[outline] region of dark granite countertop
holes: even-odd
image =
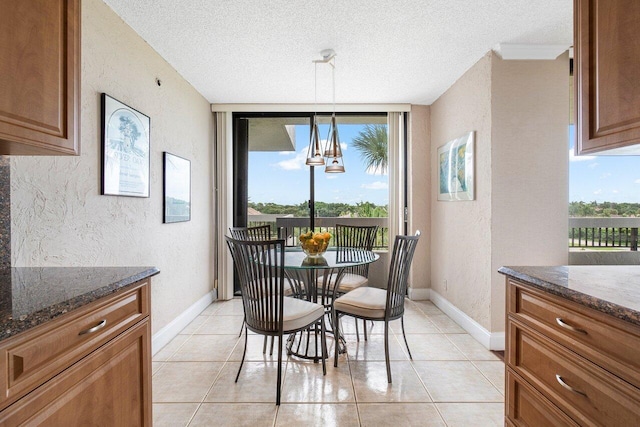
[[[0,341],[39,325],[117,291],[145,278],[158,274],[159,270],[154,267],[19,267],[0,270]]]
[[[640,325],[640,266],[552,266],[548,267],[516,266],[508,267],[500,267],[499,272],[506,275],[525,282],[539,289],[634,324]]]

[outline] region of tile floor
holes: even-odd
[[[369,324],[369,341],[356,341],[354,321],[351,317],[342,320],[349,353],[341,355],[338,368],[333,368],[333,339],[328,339],[330,359],[327,365],[327,376],[323,377],[321,364],[290,356],[283,363],[282,405],[275,406],[276,356],[262,355],[263,337],[250,334],[246,360],[237,384],[234,380],[242,354],[244,338],[237,338],[243,320],[241,299],[228,301],[213,303],[153,358],[153,406],[154,426],[383,426],[502,426],[504,409],[504,364],[496,355],[487,350],[429,301],[406,301],[405,326],[413,360],[409,360],[402,337],[399,321],[393,322],[390,352],[393,383],[387,384],[383,342],[383,323]]]

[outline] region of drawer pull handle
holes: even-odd
[[[82,335],[89,334],[93,333],[104,327],[105,327],[106,323],[107,323],[106,319],[103,319],[96,325],[88,329],[81,331],[80,331],[78,335]]]
[[[566,323],[560,318],[556,318],[556,321],[559,326],[565,329],[569,330],[573,332],[579,332],[577,333],[587,334],[586,330],[575,327]]]
[[[556,374],[556,378],[558,383],[563,387],[568,390],[574,393],[581,395],[585,397],[588,396],[583,392],[572,387],[566,383],[560,375]]]

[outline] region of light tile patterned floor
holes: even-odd
[[[340,356],[338,369],[333,367],[333,339],[328,339],[330,359],[327,364],[327,375],[323,377],[321,364],[290,356],[283,363],[282,405],[275,406],[276,356],[262,353],[263,337],[250,334],[245,364],[238,382],[233,383],[243,352],[244,338],[238,338],[243,318],[241,299],[212,304],[153,358],[153,403],[154,426],[367,426],[502,426],[504,409],[504,364],[500,359],[477,342],[429,301],[406,301],[405,326],[413,360],[409,359],[402,337],[399,321],[392,322],[390,352],[393,383],[387,384],[383,342],[383,323],[368,324],[369,339],[360,341],[356,340],[354,322],[350,317],[342,320],[349,353]]]

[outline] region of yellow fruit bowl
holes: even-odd
[[[299,241],[302,248],[305,253],[308,257],[320,257],[326,252],[329,242],[331,238],[331,234],[327,232],[321,233],[315,233],[310,231],[299,236]]]

